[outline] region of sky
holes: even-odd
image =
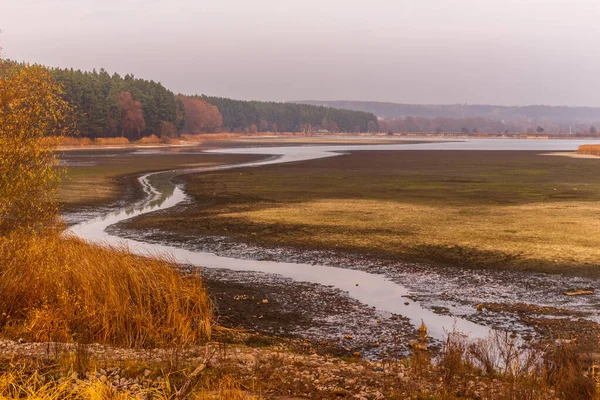
[[[3,56],[14,60],[87,70],[104,68],[108,71],[159,81],[175,93],[212,95],[244,99],[283,101],[308,100],[356,100],[427,104],[464,104],[600,106],[600,0],[196,0],[0,0],[0,44]]]

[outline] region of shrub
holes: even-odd
[[[600,156],[600,145],[580,145],[577,151],[578,154],[583,154]]]
[[[165,144],[172,145],[179,145],[181,144],[181,140],[179,138],[165,137],[161,137],[160,141]]]
[[[152,134],[152,135],[145,137],[143,137],[136,142],[138,144],[157,144],[161,143],[161,140],[156,135]]]

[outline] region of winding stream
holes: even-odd
[[[298,281],[331,286],[347,292],[350,297],[378,310],[405,316],[417,327],[422,321],[427,325],[431,336],[442,340],[447,332],[455,329],[469,335],[472,339],[487,337],[491,328],[464,319],[446,315],[439,315],[406,297],[413,293],[408,288],[382,275],[351,269],[322,265],[241,259],[225,257],[206,252],[192,251],[173,246],[147,243],[142,241],[121,238],[107,233],[106,228],[122,221],[144,214],[173,207],[185,200],[186,196],[182,189],[171,182],[175,175],[205,172],[301,161],[336,156],[348,151],[385,150],[527,150],[554,151],[575,150],[578,145],[594,141],[537,140],[490,140],[482,139],[459,142],[413,144],[308,146],[224,149],[210,152],[268,155],[272,157],[255,162],[230,165],[161,172],[144,175],[139,180],[147,195],[145,200],[133,206],[74,225],[70,229],[70,233],[85,240],[102,245],[125,246],[132,252],[142,255],[166,255],[178,263],[205,267],[276,274]]]

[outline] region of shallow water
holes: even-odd
[[[147,213],[172,207],[185,200],[186,194],[170,180],[176,175],[302,161],[335,156],[349,151],[384,150],[513,150],[558,151],[575,150],[580,144],[600,142],[596,141],[536,140],[510,140],[477,139],[469,141],[418,144],[364,145],[303,146],[221,149],[210,152],[245,154],[260,154],[273,156],[261,161],[241,164],[155,173],[142,176],[139,180],[147,194],[147,199],[139,204],[72,226],[69,233],[86,240],[105,245],[123,245],[133,252],[142,255],[167,255],[175,262],[211,268],[218,268],[242,271],[251,271],[276,274],[299,281],[332,286],[347,292],[350,297],[379,310],[405,316],[417,327],[422,321],[427,325],[431,336],[442,340],[446,333],[455,329],[469,335],[473,339],[489,336],[490,328],[459,318],[435,313],[406,297],[412,294],[408,288],[381,275],[357,270],[324,265],[241,259],[219,256],[211,253],[188,250],[172,246],[148,243],[139,240],[125,239],[107,233],[106,228],[119,222]]]

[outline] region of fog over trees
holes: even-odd
[[[586,107],[522,106],[466,105],[461,104],[447,105],[429,105],[352,101],[316,101],[308,100],[299,103],[342,108],[373,113],[383,120],[380,124],[380,130],[384,132],[392,131],[397,132],[428,132],[473,133],[479,132],[496,133],[536,133],[538,126],[542,128],[544,133],[565,133],[596,134],[596,127],[600,125],[600,108]]]

